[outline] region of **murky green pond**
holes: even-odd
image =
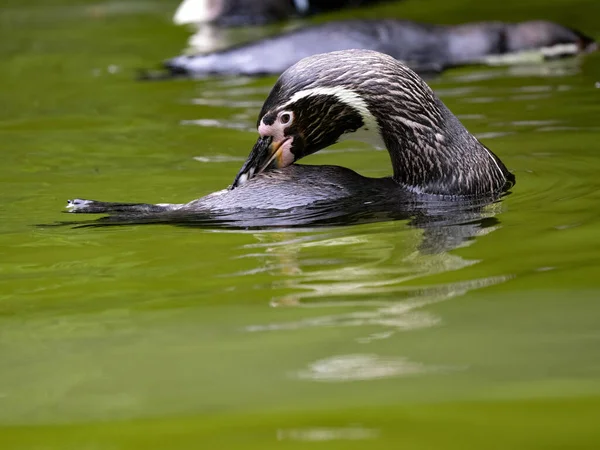
[[[68,198],[79,197],[113,201],[182,202],[228,186],[255,140],[254,117],[275,78],[137,83],[132,74],[182,50],[188,33],[169,23],[177,1],[129,1],[3,0],[0,10],[0,445],[4,449],[155,449],[324,447],[434,449],[597,448],[600,444],[600,107],[600,54],[543,65],[453,70],[430,82],[445,102],[517,175],[517,187],[482,223],[454,225],[451,235],[467,237],[439,246],[439,234],[398,221],[345,227],[267,231],[225,231],[158,225],[99,228],[52,227],[43,225],[82,218],[61,213]],[[600,39],[600,6],[596,0],[477,3],[409,0],[368,12],[448,24],[479,19],[555,19]],[[351,142],[305,160],[306,164],[343,164],[371,177],[390,174],[388,156]]]

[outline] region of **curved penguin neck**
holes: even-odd
[[[337,141],[352,139],[363,141],[388,150],[394,171],[393,178],[395,182],[414,193],[464,196],[479,196],[499,193],[508,189],[514,184],[514,177],[494,154],[465,129],[463,125],[433,93],[428,87],[416,86],[423,91],[420,95],[410,98],[405,95],[401,103],[389,101],[389,87],[382,99],[380,86],[375,86],[375,91],[366,95],[343,86],[309,88],[296,92],[287,103],[291,103],[310,95],[331,95],[341,102],[354,108],[362,120],[362,127],[351,133],[343,134]]]
[[[436,105],[427,105],[430,109],[428,117],[414,115],[416,120],[410,120],[404,116],[388,115],[375,116],[379,124],[381,136],[390,155],[394,173],[393,178],[396,182],[411,191],[416,193],[463,196],[468,195],[483,195],[497,193],[510,188],[514,183],[514,178],[497,156],[470,134],[460,122],[440,100]]]

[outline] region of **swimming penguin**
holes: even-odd
[[[173,18],[175,24],[192,24],[211,23],[224,26],[251,25],[267,24],[271,22],[280,21],[296,17],[305,17],[328,11],[368,5],[391,0],[183,0],[177,9]]]
[[[137,220],[161,221],[196,220],[207,223],[224,222],[244,226],[254,226],[258,223],[279,224],[310,223],[355,215],[376,215],[388,218],[405,218],[420,214],[483,206],[499,198],[515,184],[515,178],[501,160],[467,130],[418,75],[400,61],[386,54],[367,50],[347,50],[310,56],[286,70],[276,83],[259,113],[257,127],[260,136],[229,189],[221,190],[184,204],[146,204],[112,203],[78,199],[68,201],[68,210],[77,213],[107,213]],[[299,160],[342,140],[355,138],[387,149],[390,156],[392,176],[370,179],[341,166],[310,166],[295,164]]]
[[[597,46],[593,39],[577,31],[552,22],[544,21],[531,21],[513,24],[498,22],[482,22],[451,26],[424,24],[401,20],[388,19],[384,20],[350,20],[331,22],[288,32],[212,53],[178,56],[164,62],[165,72],[144,74],[142,78],[199,77],[214,75],[242,75],[255,76],[279,74],[303,58],[320,53],[352,49],[366,49],[385,53],[405,63],[419,73],[438,72],[449,67],[476,64],[495,64],[558,58],[596,50]]]

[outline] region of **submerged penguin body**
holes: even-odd
[[[262,173],[234,189],[223,189],[183,204],[142,204],[108,203],[94,201],[78,200],[69,201],[69,211],[77,213],[103,212],[110,204],[114,212],[135,211],[141,213],[154,213],[166,211],[208,211],[215,213],[244,209],[265,210],[285,210],[325,202],[335,203],[339,200],[353,198],[371,202],[379,199],[380,194],[399,204],[413,201],[419,198],[399,188],[390,177],[381,179],[364,177],[349,169],[337,166],[315,166],[295,164],[287,167]]]
[[[165,223],[211,227],[248,228],[316,226],[374,222],[378,221],[415,219],[426,222],[442,221],[446,217],[462,218],[480,214],[486,206],[500,198],[502,193],[476,197],[441,196],[414,193],[400,187],[390,178],[372,178],[364,177],[349,169],[337,166],[312,166],[296,164],[262,173],[235,189],[224,189],[183,204],[118,203],[79,199],[69,200],[67,209],[70,213],[106,215],[93,224],[122,224]]]

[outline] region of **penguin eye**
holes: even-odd
[[[289,112],[284,112],[280,114],[279,119],[282,124],[286,124],[290,122],[292,119],[292,114]]]

